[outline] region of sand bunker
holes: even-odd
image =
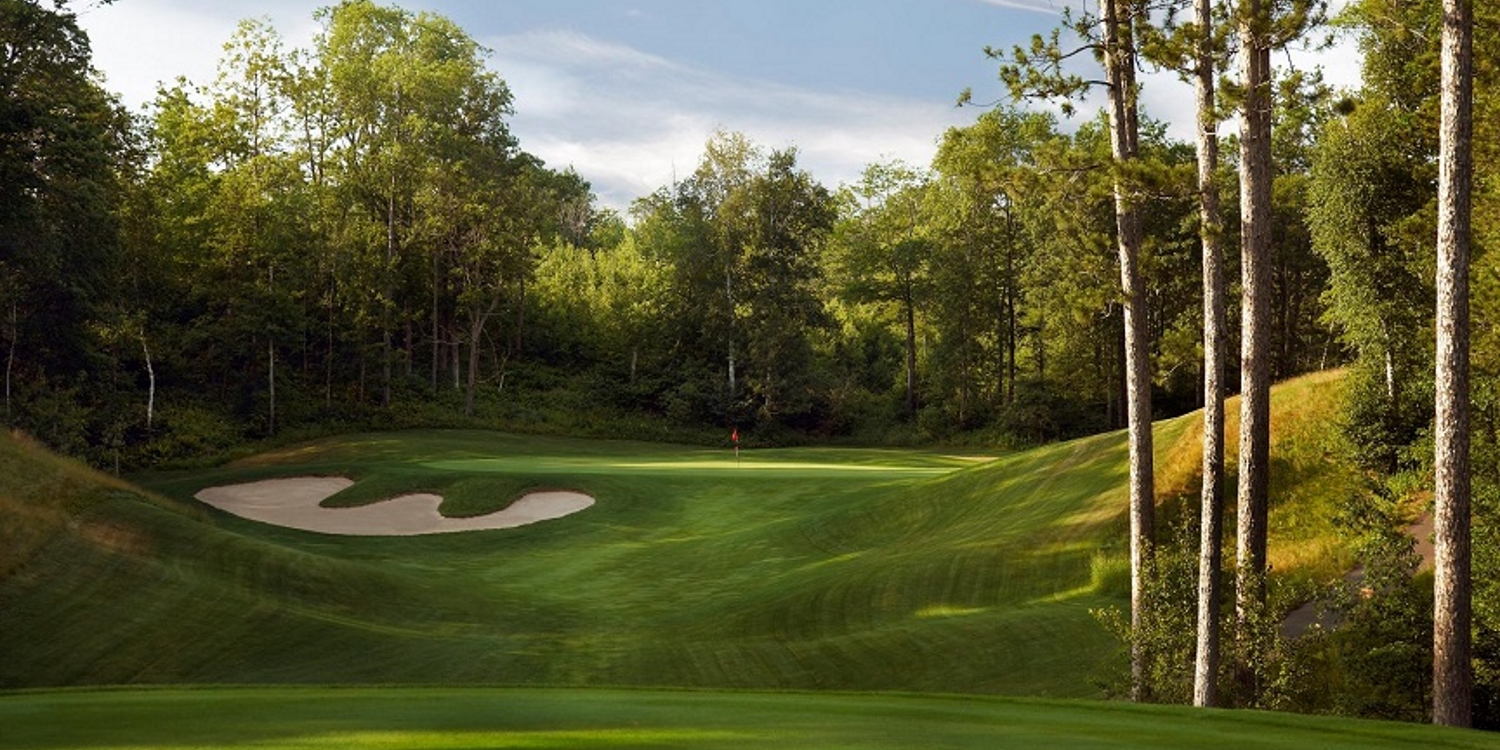
[[[502,510],[482,516],[455,519],[443,516],[437,510],[443,498],[430,494],[410,494],[365,506],[349,508],[326,508],[319,506],[322,501],[352,485],[353,481],[340,477],[304,477],[267,480],[201,490],[196,496],[200,501],[243,518],[286,527],[329,534],[371,536],[401,536],[510,528],[562,517],[582,510],[594,504],[593,498],[577,492],[553,491],[529,493]]]

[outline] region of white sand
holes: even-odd
[[[370,505],[351,508],[326,508],[319,506],[322,501],[352,485],[353,481],[340,477],[304,477],[266,480],[236,485],[204,489],[195,496],[207,504],[244,518],[280,526],[329,534],[373,536],[400,536],[511,528],[576,513],[592,505],[593,498],[577,492],[555,491],[530,493],[518,499],[507,508],[487,515],[465,518],[447,518],[437,511],[443,498],[429,494],[405,495]]]

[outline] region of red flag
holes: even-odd
[[[732,434],[732,439],[734,443],[738,444],[739,440],[740,440],[739,435],[737,428],[734,428]]]

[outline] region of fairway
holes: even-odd
[[[749,450],[714,449],[617,441],[594,441],[593,445],[544,443],[523,452],[511,453],[500,450],[498,455],[424,461],[422,466],[439,471],[494,473],[529,473],[554,475],[585,474],[681,476],[728,481],[767,478],[819,478],[845,475],[887,479],[937,476],[988,460],[993,457],[884,449],[792,448]]]
[[[724,479],[754,479],[769,476],[782,478],[797,477],[822,477],[842,475],[877,475],[889,478],[934,476],[953,471],[953,466],[886,465],[853,463],[809,462],[761,456],[747,456],[738,460],[715,455],[693,453],[683,458],[645,461],[613,461],[594,459],[571,459],[564,457],[504,457],[426,462],[424,466],[440,471],[513,473],[521,471],[550,474],[599,474],[716,475]],[[860,456],[861,452],[849,451],[851,458]]]
[[[1089,610],[1122,603],[1124,590],[1102,533],[1114,523],[1123,440],[1105,436],[996,460],[927,451],[815,448],[744,451],[736,464],[732,450],[469,431],[428,431],[350,435],[280,448],[214,469],[155,473],[136,478],[163,501],[103,492],[88,505],[82,534],[60,533],[28,560],[28,574],[0,582],[9,611],[0,622],[0,687],[128,683],[630,685],[717,688],[955,691],[1090,697],[1117,667],[1117,646]],[[408,537],[340,536],[290,529],[226,514],[194,499],[205,488],[309,475],[350,479],[322,505],[376,511],[388,499],[420,493],[440,496],[443,516],[471,519],[498,512],[528,492],[566,490],[595,498],[585,511],[516,528]],[[78,613],[59,624],[51,613]]]
[[[366,747],[422,749],[520,748],[752,750],[794,748],[893,750],[924,748],[991,750],[1136,750],[1230,748],[1317,748],[1321,750],[1395,750],[1493,748],[1493,737],[1486,733],[1412,725],[1241,711],[1198,711],[1177,707],[943,696],[575,690],[433,689],[306,689],[115,691],[92,693],[40,693],[0,696],[0,750],[185,750],[204,747],[248,747],[279,750]]]

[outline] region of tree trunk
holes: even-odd
[[[359,352],[359,363],[358,386],[357,392],[358,396],[358,402],[362,405],[366,402],[367,396],[367,356],[366,347],[363,340],[364,337],[361,333],[361,344]]]
[[[473,416],[475,396],[480,357],[480,346],[485,327],[489,319],[499,307],[501,297],[497,293],[487,309],[482,311],[475,305],[470,305],[469,348],[464,416]],[[503,391],[503,375],[501,388]]]
[[[916,389],[916,335],[914,317],[914,303],[909,290],[903,300],[905,308],[906,358],[906,392],[905,407],[908,420],[915,420],[917,408]]]
[[[1221,244],[1222,216],[1216,174],[1218,163],[1217,118],[1214,113],[1215,52],[1212,40],[1211,0],[1195,0],[1195,13],[1199,27],[1196,76],[1198,181],[1202,256],[1204,366],[1203,370],[1203,441],[1196,651],[1194,673],[1194,706],[1209,707],[1217,705],[1217,682],[1220,662],[1219,587],[1223,518],[1225,388],[1226,310]]]
[[[732,275],[730,267],[726,264],[726,281],[725,285],[728,310],[728,339],[727,343],[728,357],[727,365],[728,369],[728,395],[727,406],[732,408],[736,392],[736,368],[734,334],[734,300],[732,282]]]
[[[268,379],[269,401],[268,424],[268,433],[274,435],[277,428],[276,374],[276,356],[274,339],[268,341]]]
[[[451,361],[452,382],[454,392],[462,388],[462,345],[455,312],[454,320],[450,321],[449,329]]]
[[[431,281],[432,287],[430,320],[431,334],[430,387],[435,395],[438,390],[438,380],[441,361],[440,312],[440,295],[443,288],[439,261],[440,253],[434,248],[431,263]]]
[[[392,309],[394,305],[394,283],[392,277],[396,253],[395,178],[393,174],[387,200],[387,216],[385,262],[383,273],[385,284],[384,297],[381,301],[383,340],[382,338],[383,374],[382,406],[389,407],[391,403],[393,373],[392,368]]]
[[[1015,267],[1015,219],[1007,196],[1005,216],[1007,231],[1005,266],[1006,286],[1004,300],[1007,321],[1006,340],[1006,351],[1008,358],[1007,373],[1007,387],[1004,400],[1006,405],[1015,404],[1017,372],[1017,294],[1018,282]]]
[[[1268,0],[1245,0],[1239,28],[1241,59],[1246,92],[1242,110],[1241,167],[1242,298],[1241,405],[1237,499],[1237,628],[1242,650],[1250,646],[1252,614],[1264,606],[1266,561],[1269,466],[1270,313],[1271,231],[1271,134],[1272,108],[1269,43],[1266,20],[1270,12]],[[1253,695],[1257,679],[1253,663],[1241,663],[1240,678]]]
[[[474,311],[470,321],[468,362],[467,366],[467,380],[465,398],[465,416],[472,416],[474,411],[475,394],[480,355],[480,341],[483,331],[485,316]]]
[[[275,372],[276,362],[275,340],[273,336],[268,336],[268,369],[267,373],[268,383],[268,434],[274,435],[276,431],[276,420],[277,412]],[[273,299],[275,291],[274,265],[268,268],[268,285]]]
[[[1008,363],[1007,368],[1007,381],[1005,403],[1010,406],[1015,403],[1016,395],[1016,385],[1018,374],[1017,351],[1018,347],[1017,336],[1017,318],[1016,291],[1013,285],[1008,289],[1006,300],[1007,319],[1006,346]]]
[[[7,420],[12,417],[12,377],[16,351],[17,340],[19,336],[18,321],[18,304],[13,300],[10,309],[10,335],[8,345],[5,380],[5,399]]]
[[[335,303],[337,287],[337,272],[331,271],[329,277],[328,315],[326,337],[325,382],[325,407],[331,408],[334,354],[335,310]]]
[[[526,273],[522,270],[517,279],[518,298],[513,343],[511,350],[512,356],[520,358],[524,344],[524,332],[526,320],[527,292],[527,286]]]
[[[1389,322],[1382,320],[1383,344],[1383,364],[1385,391],[1387,398],[1387,407],[1390,413],[1398,413],[1400,409],[1400,404],[1395,355],[1396,345],[1391,334]]]
[[[1472,199],[1472,0],[1444,0],[1437,252],[1435,475],[1435,548],[1433,720],[1436,724],[1467,727],[1472,722],[1470,477],[1469,470],[1469,266]]]
[[[1145,590],[1154,554],[1154,487],[1151,424],[1152,418],[1149,339],[1147,329],[1146,294],[1139,267],[1140,249],[1143,243],[1142,224],[1133,191],[1122,168],[1138,159],[1138,130],[1135,73],[1136,58],[1126,0],[1105,0],[1105,62],[1110,94],[1110,124],[1113,156],[1116,162],[1114,193],[1121,281],[1124,300],[1124,351],[1127,419],[1129,435],[1131,598],[1132,646],[1132,699],[1142,702],[1150,697],[1145,670],[1148,658],[1141,635],[1149,623]]]
[[[143,329],[140,336],[148,379],[148,400],[146,412],[146,430],[149,435],[153,427],[154,413],[154,406],[156,387],[156,379],[151,355],[145,334]]]

